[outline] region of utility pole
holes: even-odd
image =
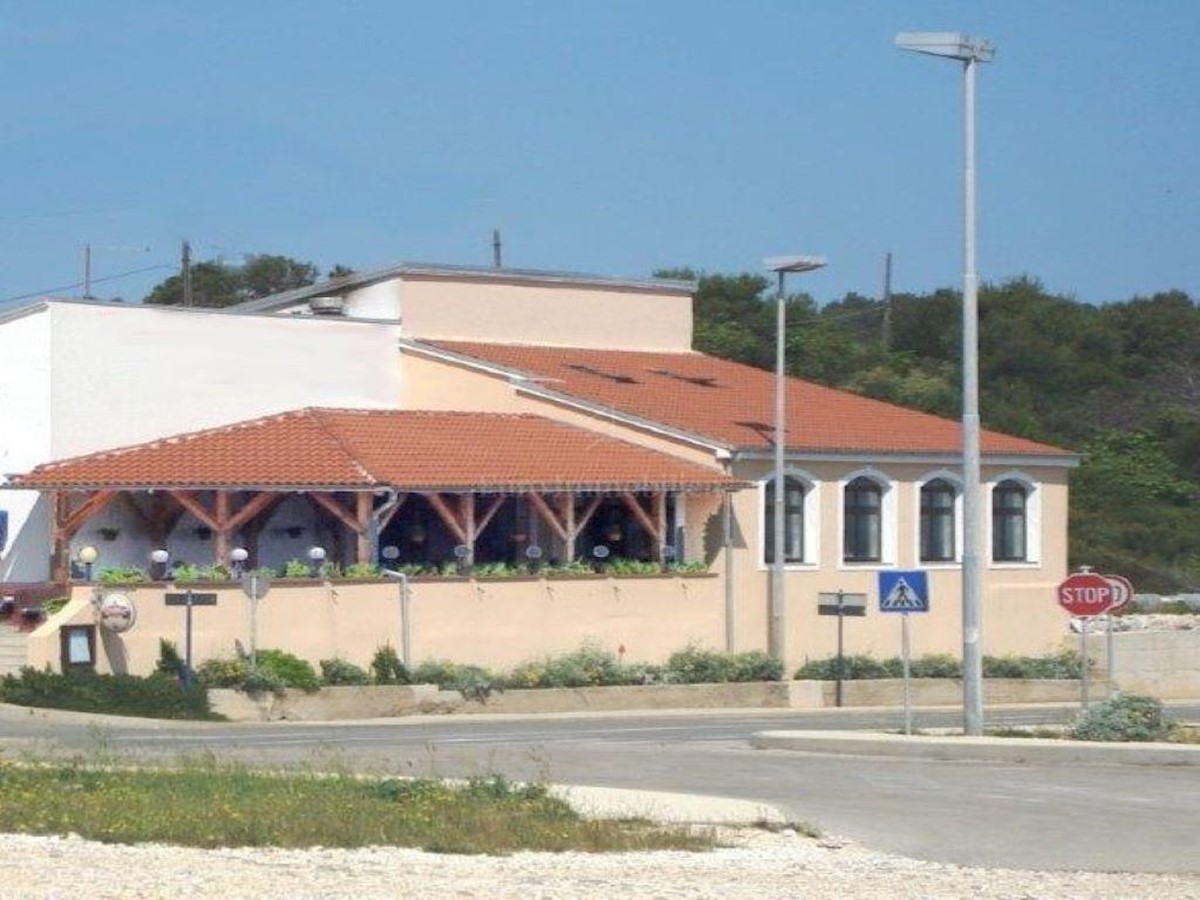
[[[91,288],[92,283],[91,264],[93,251],[149,252],[151,248],[147,246],[103,245],[94,246],[87,242],[83,249],[83,282],[82,299],[87,300],[92,299]]]
[[[498,269],[502,268],[502,249],[501,238],[499,229],[493,229],[493,239],[492,243],[493,249],[493,266]]]
[[[182,243],[182,256],[181,265],[183,292],[183,305],[190,308],[193,304],[191,272],[191,253],[189,241],[185,240]]]
[[[881,340],[884,351],[889,350],[891,345],[892,317],[892,254],[889,250],[885,255],[883,290],[883,319]]]

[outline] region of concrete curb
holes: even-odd
[[[771,805],[738,799],[666,792],[569,785],[552,785],[549,792],[571,805],[583,818],[642,818],[665,824],[747,825],[761,824],[782,825],[789,821],[779,809]]]
[[[948,760],[999,761],[998,762],[1109,765],[1163,765],[1200,766],[1200,745],[1179,745],[1164,743],[1104,743],[1035,738],[999,738],[987,737],[906,735],[837,731],[810,732],[796,731],[769,731],[752,734],[751,745],[758,749],[776,749],[812,753]]]

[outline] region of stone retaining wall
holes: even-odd
[[[493,693],[484,701],[466,701],[456,692],[440,691],[433,685],[324,688],[312,693],[288,689],[281,697],[267,694],[254,698],[233,690],[210,690],[214,710],[234,721],[327,721],[444,713],[469,714],[524,714],[677,709],[814,709],[835,706],[834,682],[794,681],[786,682],[525,689]],[[987,679],[984,684],[984,701],[990,704],[1072,702],[1080,698],[1078,681]],[[843,706],[899,706],[902,702],[902,680],[865,680],[844,682]],[[956,705],[962,702],[961,681],[949,679],[915,679],[910,682],[914,706]],[[1096,696],[1101,696],[1102,682],[1092,685]]]

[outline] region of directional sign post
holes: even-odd
[[[909,612],[929,612],[928,574],[922,570],[892,570],[879,572],[879,592],[880,612],[901,612],[904,730],[906,735],[912,734],[912,719],[910,677],[910,647]]]
[[[243,590],[250,600],[250,659],[252,668],[257,669],[257,613],[258,601],[265,597],[271,586],[271,578],[256,571],[252,571],[242,576],[241,582]]]
[[[843,645],[843,625],[845,616],[866,616],[866,594],[850,593],[839,590],[836,592],[818,593],[818,615],[834,615],[838,617],[835,698],[835,706],[841,708],[843,699],[844,662]]]
[[[1081,675],[1081,708],[1086,712],[1089,702],[1089,671],[1087,641],[1088,627],[1091,618],[1108,613],[1112,610],[1127,603],[1132,596],[1132,585],[1121,576],[1107,576],[1093,572],[1086,566],[1082,571],[1072,574],[1059,584],[1056,591],[1058,603],[1070,614],[1080,619],[1081,651],[1082,668]],[[1112,675],[1112,633],[1110,616],[1108,646],[1110,684]]]
[[[188,589],[181,593],[167,592],[164,596],[166,606],[186,606],[185,631],[185,660],[183,677],[184,685],[190,687],[194,680],[192,660],[193,606],[217,605],[217,594],[196,592]]]
[[[1116,599],[1106,615],[1106,662],[1109,691],[1109,700],[1116,696],[1115,676],[1115,643],[1113,627],[1113,612],[1126,604],[1132,599],[1134,590],[1131,582],[1122,576],[1116,575],[1106,575],[1105,577],[1115,589]]]

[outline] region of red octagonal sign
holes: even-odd
[[[1106,577],[1096,573],[1075,573],[1058,585],[1057,594],[1059,604],[1072,615],[1078,617],[1089,617],[1103,614],[1120,601],[1117,589]]]

